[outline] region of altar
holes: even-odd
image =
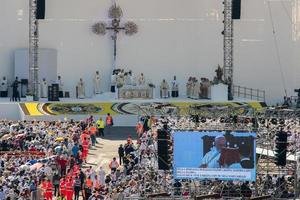
[[[134,86],[128,85],[122,87],[117,90],[118,94],[118,98],[121,99],[153,99],[154,95],[153,94],[153,88],[148,86]]]
[[[228,101],[228,85],[221,83],[217,84],[215,84],[211,86],[211,100],[216,102],[220,101],[218,102],[223,102]]]

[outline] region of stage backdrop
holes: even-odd
[[[177,75],[180,83],[180,92],[184,95],[186,79],[190,76],[213,78],[216,66],[223,63],[223,37],[221,33],[223,29],[223,0],[118,0],[124,15],[121,22],[132,20],[138,25],[139,30],[137,34],[130,37],[121,32],[118,39],[118,66],[133,70],[136,75],[142,72],[157,85],[164,79],[171,81],[173,75]],[[293,89],[300,87],[300,11],[300,0],[273,1],[261,0],[242,0],[241,20],[234,21],[234,82],[239,85],[267,90],[267,100],[274,100],[281,99],[284,94],[284,82],[289,96],[294,94]],[[100,69],[102,76],[102,87],[106,92],[109,87],[109,81],[112,63],[113,44],[109,33],[102,37],[91,33],[91,25],[99,20],[108,22],[107,12],[112,0],[46,0],[46,19],[40,22],[40,47],[58,49],[58,72],[63,78],[66,88],[74,97],[76,84],[81,76],[87,84],[86,92],[89,97],[92,93],[92,78],[95,71]],[[14,62],[13,54],[16,49],[28,47],[28,0],[1,0],[0,15],[0,76],[5,75],[12,79]],[[279,52],[281,65],[277,56],[268,4],[270,4]]]
[[[228,180],[251,181],[256,181],[256,156],[255,152],[256,146],[255,140],[256,134],[254,133],[228,132],[208,131],[206,132],[176,132],[173,134],[174,140],[174,177],[177,179],[211,179]],[[223,145],[220,144],[220,140],[222,140]]]

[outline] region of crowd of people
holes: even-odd
[[[209,194],[218,193],[224,196],[247,196],[271,193],[277,188],[276,192],[282,196],[293,196],[293,178],[277,176],[257,175],[257,183],[240,182],[210,181],[206,180],[202,181],[174,180],[171,170],[158,170],[157,139],[158,130],[168,121],[168,125],[176,129],[186,129],[197,126],[203,128],[203,124],[220,125],[220,120],[213,120],[200,118],[199,122],[190,117],[178,118],[171,117],[158,119],[154,117],[143,117],[136,127],[137,143],[130,134],[125,142],[116,149],[118,156],[113,158],[109,164],[109,171],[104,171],[103,166],[99,166],[95,169],[86,164],[89,148],[97,143],[97,137],[104,137],[105,127],[113,125],[113,118],[108,114],[105,120],[99,119],[95,120],[92,116],[85,120],[77,122],[72,120],[51,122],[43,121],[0,121],[0,128],[0,200],[12,199],[55,199],[67,200],[78,199],[80,195],[85,200],[91,200],[102,199],[109,200],[139,197],[147,198],[148,195],[162,193],[178,196],[189,196],[197,194]],[[299,124],[298,120],[284,120],[285,130],[289,131],[290,151],[297,149]],[[280,122],[259,120],[258,137],[262,137],[266,134],[260,135],[260,130],[267,127],[270,134],[274,134],[277,126],[284,124]],[[245,126],[254,126],[254,121],[249,120]]]

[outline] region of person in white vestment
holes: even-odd
[[[144,86],[145,84],[145,78],[143,74],[144,73],[141,73],[138,79],[138,85],[140,86]]]
[[[172,92],[171,93],[172,97],[178,97],[179,95],[179,90],[178,83],[176,79],[176,76],[174,76],[174,78],[172,82]]]
[[[135,86],[136,84],[134,75],[131,70],[128,72],[130,79],[130,81],[131,85]]]
[[[95,96],[96,94],[100,94],[101,93],[101,89],[100,87],[101,81],[99,71],[96,71],[96,73],[93,80],[94,86],[94,92]]]
[[[192,77],[189,77],[188,82],[186,84],[186,94],[187,98],[191,98],[192,84]]]
[[[124,81],[125,85],[131,85],[131,78],[129,72],[126,72],[124,75]]]
[[[165,80],[165,78],[162,82],[160,87],[161,91],[161,97],[164,98],[168,98],[169,85],[168,84]]]
[[[116,84],[117,74],[115,70],[114,70],[112,75],[111,76],[111,92],[114,93],[115,93],[116,89]]]
[[[103,166],[101,166],[98,173],[98,178],[101,185],[104,185],[105,183],[105,178],[106,174],[102,167]]]
[[[226,147],[226,140],[224,136],[222,135],[220,135],[215,137],[214,145],[209,152],[206,153],[201,161],[200,167],[203,168],[219,168],[221,167],[219,163],[219,161],[221,153],[221,149],[225,147]]]
[[[201,92],[200,89],[200,82],[195,78],[193,86],[192,97],[194,99],[199,99],[200,93]]]
[[[2,97],[7,97],[8,95],[8,85],[7,80],[5,76],[3,76],[3,79],[1,81],[0,90],[1,94],[0,95]]]
[[[85,98],[85,85],[82,78],[80,78],[80,81],[79,81],[77,86],[78,98],[82,99]]]
[[[41,90],[40,95],[41,93],[41,98],[47,98],[48,96],[48,84],[45,77],[44,79],[43,77],[41,85]]]

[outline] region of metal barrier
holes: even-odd
[[[234,85],[233,87],[234,93],[234,97],[237,97],[248,98],[246,99],[250,98],[251,100],[255,100],[265,102],[265,91],[263,90],[256,89],[250,88],[239,86]]]

